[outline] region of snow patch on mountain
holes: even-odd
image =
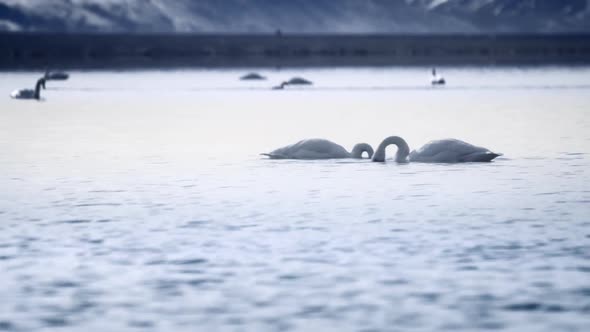
[[[360,1],[356,0],[199,0],[1,0],[0,5],[0,30],[9,31],[100,32],[129,32],[258,33],[271,33],[279,29],[284,32],[301,33],[494,33],[498,32],[519,33],[557,33],[590,32],[590,0],[371,0]]]

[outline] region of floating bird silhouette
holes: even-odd
[[[288,81],[286,82],[290,85],[311,85],[314,84],[310,81],[306,79],[299,77],[293,77]]]
[[[434,67],[432,70],[432,75],[431,84],[434,85],[445,85],[446,83],[444,77],[440,76],[437,75],[436,70]]]
[[[285,88],[288,84],[288,82],[283,82],[279,85],[275,86],[272,87],[273,90],[281,90]]]
[[[253,73],[249,73],[241,77],[240,76],[240,80],[266,80],[266,77],[263,76],[257,73],[251,72]]]
[[[355,145],[350,153],[344,147],[328,140],[315,138],[302,140],[296,143],[279,148],[269,153],[262,153],[272,159],[305,159],[309,160],[316,159],[335,159],[352,158],[361,159],[364,152],[366,152],[369,159],[373,156],[373,149],[368,143],[360,143]]]
[[[22,89],[13,91],[10,95],[12,99],[34,99],[39,100],[40,98],[40,90],[43,85],[44,88],[45,82],[45,78],[40,78],[36,83],[34,91],[33,89]]]
[[[64,72],[58,72],[60,71],[51,72],[48,68],[45,73],[44,78],[47,80],[66,80],[69,78],[69,74],[68,74]]]
[[[402,138],[398,136],[390,136],[383,140],[373,155],[372,160],[376,162],[385,162],[385,151],[388,145],[397,145],[397,150],[394,161],[402,163],[407,162],[442,163],[484,162],[489,162],[502,154],[492,152],[485,148],[476,146],[460,140],[454,139],[445,139],[432,141],[426,144],[419,149],[411,152],[407,142]]]

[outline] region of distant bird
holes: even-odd
[[[48,68],[45,73],[44,78],[47,80],[66,80],[69,78],[69,74],[68,74],[64,72],[50,72]]]
[[[385,162],[385,149],[391,144],[396,145],[398,149],[394,161],[402,163],[408,162],[441,163],[487,162],[489,162],[502,154],[492,152],[485,148],[476,146],[460,140],[454,139],[444,139],[429,142],[417,150],[410,152],[410,148],[404,139],[398,136],[390,136],[383,140],[372,157],[372,161],[381,162]]]
[[[37,82],[34,90],[30,89],[25,89],[17,90],[13,91],[10,95],[11,98],[16,99],[34,99],[39,100],[40,98],[40,90],[42,86],[44,86],[45,82],[45,78],[40,78]]]
[[[277,86],[273,86],[272,89],[275,90],[280,90],[285,89],[283,88],[289,84],[288,82],[282,82],[281,84]]]
[[[434,67],[432,70],[432,77],[431,84],[434,85],[445,85],[446,83],[445,79],[441,76],[439,77],[436,72],[436,70]]]
[[[290,85],[310,85],[314,84],[310,81],[300,77],[295,77],[286,82]]]
[[[282,82],[280,85],[272,87],[273,90],[281,90],[285,88],[286,86],[291,85],[312,85],[312,82],[302,78],[298,77],[293,77],[295,78],[292,78],[288,81]]]
[[[352,158],[361,159],[364,152],[367,152],[369,160],[373,155],[373,149],[368,143],[360,143],[355,145],[350,153],[343,147],[335,143],[325,139],[306,139],[298,142],[275,150],[269,153],[262,153],[272,159],[304,159],[308,160],[323,159],[335,159]]]
[[[263,76],[257,73],[249,73],[245,75],[241,77],[240,76],[240,80],[266,80],[266,77]]]

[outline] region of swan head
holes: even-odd
[[[385,151],[387,147],[392,144],[397,146],[397,150],[395,158],[395,161],[399,163],[404,163],[408,162],[408,156],[410,152],[410,148],[404,139],[398,136],[391,136],[384,139],[379,146],[376,151],[372,158],[372,161],[377,162],[385,162]]]
[[[368,159],[372,158],[374,154],[374,150],[373,149],[369,144],[365,143],[359,143],[354,146],[351,153],[352,157],[358,159],[362,159],[362,154],[366,151],[368,155]]]

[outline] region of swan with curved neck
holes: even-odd
[[[385,153],[387,146],[392,145],[396,145],[398,149],[396,153],[395,160],[396,162],[401,163],[407,162],[407,158],[410,152],[410,148],[403,138],[396,136],[390,136],[383,140],[372,157],[372,161],[377,162],[385,162]]]
[[[388,145],[396,145],[398,149],[394,160],[399,163],[404,163],[409,161],[414,162],[437,163],[451,163],[474,162],[489,162],[502,154],[492,152],[485,148],[476,146],[460,140],[454,139],[444,139],[429,142],[417,150],[410,152],[410,148],[404,139],[398,136],[391,136],[383,140],[373,155],[372,161],[377,162],[385,162],[385,152]]]
[[[308,160],[321,159],[335,159],[352,158],[361,159],[364,152],[367,152],[369,160],[373,155],[373,149],[368,143],[360,143],[355,145],[350,153],[343,147],[335,143],[325,139],[306,139],[296,143],[277,149],[269,153],[262,153],[272,159],[304,159]]]
[[[431,84],[434,85],[444,85],[446,82],[444,78],[445,77],[438,76],[434,67],[432,70],[432,75]]]
[[[280,85],[272,87],[273,90],[281,90],[285,88],[285,86],[289,85],[289,83],[287,82],[282,82]]]
[[[39,100],[40,98],[40,90],[43,85],[44,88],[45,84],[45,78],[40,78],[37,82],[34,90],[28,89],[15,90],[10,94],[11,98],[16,99],[34,99]]]

